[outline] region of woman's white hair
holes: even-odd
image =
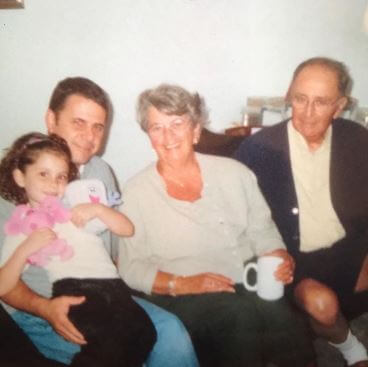
[[[199,124],[202,129],[208,122],[208,113],[203,98],[197,93],[192,94],[183,88],[177,85],[162,84],[154,88],[145,90],[138,96],[137,111],[137,119],[143,131],[147,131],[148,124],[147,117],[148,109],[153,106],[159,111],[168,115],[179,115],[177,116],[188,115],[193,125]]]

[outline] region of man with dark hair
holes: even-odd
[[[347,103],[351,80],[345,64],[328,58],[319,57],[307,60],[297,67],[287,94],[292,113],[291,119],[267,128],[244,140],[236,153],[236,158],[245,164],[255,172],[260,187],[270,207],[274,219],[289,251],[296,261],[295,281],[289,292],[309,317],[313,329],[317,335],[322,336],[341,351],[349,366],[368,366],[367,351],[361,342],[351,333],[347,321],[368,311],[368,167],[368,131],[357,124],[339,117]]]
[[[73,162],[78,166],[81,178],[96,178],[102,180],[110,194],[116,193],[118,189],[110,168],[98,155],[101,150],[108,126],[108,118],[110,111],[110,104],[108,96],[97,84],[86,78],[77,77],[64,79],[56,87],[52,94],[49,107],[46,114],[46,121],[48,132],[57,134],[66,140],[71,151]],[[64,296],[51,299],[51,285],[48,280],[46,273],[42,268],[31,267],[23,274],[22,279],[12,291],[2,298],[12,317],[28,336],[43,355],[49,358],[69,365],[75,354],[79,352],[81,345],[86,343],[84,337],[75,327],[68,318],[68,310],[74,305],[84,302],[84,297],[70,297]],[[198,365],[192,344],[187,332],[181,322],[173,315],[150,303],[139,298],[135,298],[136,302],[145,310],[154,323],[157,333],[157,341],[146,363],[148,367],[182,366],[189,367]],[[12,210],[12,204],[0,199],[0,247],[4,239],[3,224],[8,218]],[[116,262],[117,251],[115,247],[116,239],[112,237],[110,232],[106,231],[102,235],[106,249]]]
[[[55,113],[57,113],[62,110],[67,99],[71,95],[79,95],[84,97],[93,101],[99,105],[108,113],[110,112],[110,103],[109,99],[107,95],[101,87],[92,81],[86,78],[80,77],[69,77],[59,82],[55,88],[51,96],[49,103],[49,109]]]

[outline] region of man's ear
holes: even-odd
[[[339,99],[337,103],[337,108],[335,112],[333,117],[334,119],[338,118],[348,103],[348,98],[344,96]]]
[[[15,169],[12,173],[14,181],[15,181],[18,186],[24,188],[25,184],[25,180],[23,172],[19,169]]]
[[[57,124],[56,120],[56,116],[55,112],[50,109],[49,108],[46,112],[45,119],[48,133],[50,134],[54,132],[56,124]]]
[[[290,85],[284,98],[286,104],[291,105],[291,95],[292,91],[291,89],[291,85]]]

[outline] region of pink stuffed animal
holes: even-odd
[[[27,205],[20,205],[16,207],[11,217],[5,224],[4,230],[7,235],[16,235],[21,233],[28,235],[36,229],[41,228],[53,228],[56,223],[66,223],[70,218],[70,211],[64,208],[58,198],[49,196],[45,199],[38,208],[32,208]],[[47,265],[50,260],[50,257],[58,255],[61,261],[65,261],[72,257],[74,253],[72,247],[68,245],[66,241],[62,239],[57,239],[30,256],[27,261],[32,265],[41,266]]]

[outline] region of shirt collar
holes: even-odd
[[[309,150],[308,144],[302,134],[297,131],[294,127],[292,123],[292,119],[288,123],[287,128],[288,136],[290,141],[291,141],[297,146],[303,149],[304,150]],[[332,126],[330,125],[327,129],[325,135],[324,140],[316,151],[320,152],[330,148],[331,144],[332,132]]]

